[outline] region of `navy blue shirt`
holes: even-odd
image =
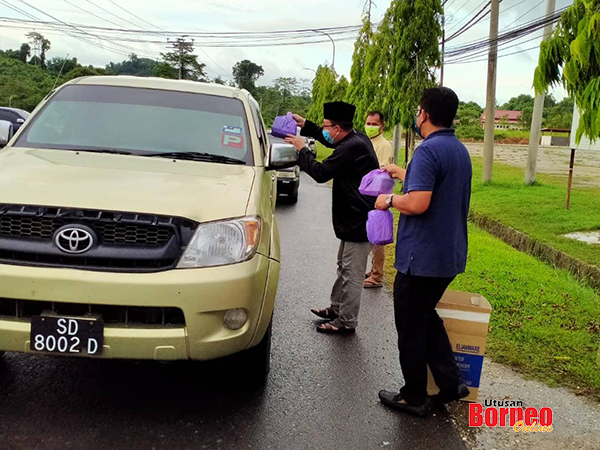
[[[465,271],[468,245],[467,230],[467,220],[470,200],[472,171],[470,156],[465,146],[455,137],[453,129],[443,129],[430,134],[416,150],[407,170],[404,185],[404,194],[414,191],[432,191],[432,196],[430,205],[427,211],[419,215],[400,215],[398,229],[395,267],[400,273],[428,277],[453,277]]]

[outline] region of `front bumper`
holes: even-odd
[[[149,274],[113,273],[0,265],[0,298],[100,305],[144,306],[181,308],[185,317],[185,326],[157,327],[106,325],[104,335],[104,348],[101,358],[145,359],[150,360],[178,360],[182,359],[205,360],[227,356],[257,345],[264,335],[272,316],[279,275],[279,263],[257,254],[252,260],[239,264],[212,268],[173,270]],[[30,352],[30,320],[0,316],[0,351]],[[244,308],[248,314],[248,322],[239,330],[231,331],[222,324],[226,310]]]

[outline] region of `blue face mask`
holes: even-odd
[[[333,144],[334,144],[334,138],[330,136],[329,130],[327,129],[323,129],[322,132],[324,138],[328,143]]]
[[[414,129],[417,134],[422,138],[424,138],[423,137],[421,133],[421,129],[417,124],[418,117],[415,117],[414,122]]]

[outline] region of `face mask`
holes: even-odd
[[[376,126],[365,126],[365,132],[368,137],[372,139],[381,133],[380,127]]]
[[[414,122],[414,129],[417,134],[422,138],[424,138],[421,133],[421,126],[420,128],[417,124],[418,118],[418,116],[416,116]]]
[[[327,129],[323,129],[322,132],[323,136],[328,143],[333,144],[334,144],[334,138],[330,136],[329,130]]]

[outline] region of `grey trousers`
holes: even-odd
[[[354,328],[358,326],[358,319],[366,269],[369,254],[372,248],[372,244],[365,242],[358,243],[341,241],[338,253],[337,279],[333,287],[331,295],[331,305],[333,309],[339,316],[339,321],[343,326]]]

